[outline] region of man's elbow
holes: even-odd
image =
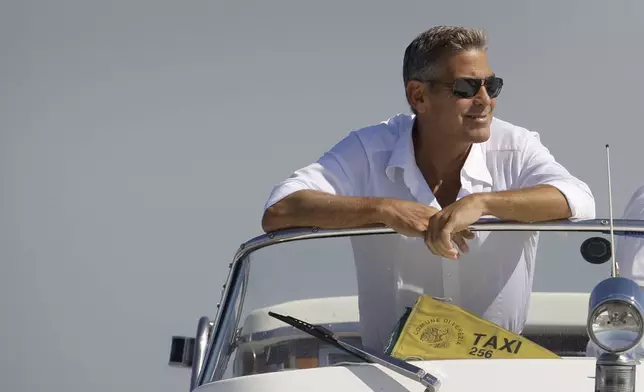
[[[569,206],[571,211],[571,215],[570,219],[575,220],[588,220],[596,218],[596,210],[595,201],[591,191],[589,190],[581,190],[577,196],[573,200],[569,200]]]
[[[545,186],[557,190],[559,194],[562,198],[558,198],[557,204],[561,203],[562,199],[564,200],[567,208],[564,214],[563,209],[559,215],[561,218],[575,221],[595,219],[596,214],[595,209],[595,202],[593,194],[587,185],[579,181],[557,181],[536,186],[541,187]]]
[[[276,212],[275,204],[265,210],[262,217],[261,223],[262,229],[265,233],[269,233],[275,231],[279,229],[278,220],[278,212]]]
[[[288,225],[286,221],[288,211],[285,200],[281,200],[266,209],[263,214],[261,222],[262,228],[265,233],[268,233],[283,229],[288,228]]]
[[[585,219],[587,220],[596,218],[596,210],[594,198],[593,198],[591,194],[586,201],[586,202],[582,208],[581,207],[582,212],[579,219]]]

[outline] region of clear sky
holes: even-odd
[[[596,197],[598,215],[608,215],[604,144],[611,143],[615,212],[620,215],[632,192],[642,183],[643,102],[642,49],[644,2],[632,0],[506,1],[392,1],[370,0],[340,1],[170,1],[166,0],[78,1],[4,0],[0,5],[0,202],[0,310],[1,314],[0,391],[187,391],[189,372],[166,367],[171,334],[194,334],[199,315],[213,315],[229,263],[239,243],[261,233],[260,215],[272,185],[313,160],[350,131],[407,111],[400,75],[404,48],[416,34],[435,24],[458,24],[485,28],[490,36],[490,63],[506,83],[497,107],[497,117],[539,132],[543,141],[559,161],[589,184]],[[328,284],[315,278],[310,286]]]

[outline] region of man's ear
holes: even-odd
[[[418,81],[412,80],[407,83],[406,90],[407,99],[411,107],[418,113],[424,113],[427,109],[428,101],[427,92],[427,88],[425,84]]]

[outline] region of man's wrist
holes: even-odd
[[[370,208],[372,209],[373,215],[374,224],[382,224],[389,227],[391,215],[392,200],[384,198],[371,198],[370,201]]]
[[[471,195],[471,196],[478,207],[477,207],[481,213],[482,216],[490,215],[494,215],[494,205],[497,198],[498,200],[498,194],[493,193],[489,192],[484,192],[480,193],[475,193]]]

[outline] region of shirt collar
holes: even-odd
[[[412,132],[415,116],[411,115],[411,120],[400,125],[399,136],[395,144],[391,155],[385,170],[386,175],[391,181],[395,181],[395,175],[396,169],[401,169],[405,179],[414,171],[417,170],[412,137]],[[484,143],[474,143],[461,171],[461,175],[465,174],[472,179],[491,185],[492,185],[492,178],[487,166],[486,154],[484,148]]]
[[[394,146],[389,160],[385,170],[386,174],[391,181],[395,181],[395,175],[396,169],[401,169],[405,172],[410,172],[414,165],[416,165],[412,136],[412,132],[415,116],[411,116],[411,120],[400,125],[399,134],[398,138]]]
[[[474,143],[461,171],[461,175],[465,174],[473,180],[479,181],[491,186],[492,185],[492,177],[487,166],[487,161],[484,143]]]

